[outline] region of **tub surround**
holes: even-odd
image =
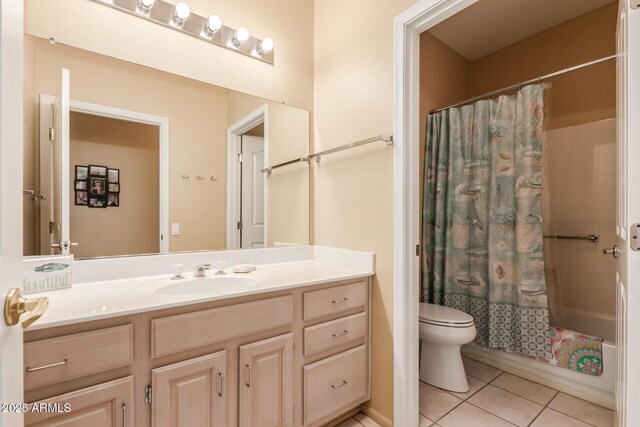
[[[300,247],[251,251],[203,253],[85,261],[76,262],[80,277],[90,277],[84,269],[93,268],[95,277],[111,279],[75,284],[73,288],[40,294],[50,297],[50,309],[38,322],[25,331],[25,402],[52,403],[71,402],[72,413],[27,413],[25,426],[51,422],[61,425],[158,426],[179,425],[259,427],[263,425],[318,427],[359,409],[360,405],[371,399],[370,303],[373,254],[328,248]],[[227,260],[227,274],[220,277],[209,271],[206,277],[171,280],[170,274],[120,278],[123,269],[136,265],[139,273],[162,266],[166,272],[175,261],[184,263],[186,272],[199,263]],[[230,274],[234,263],[257,263],[257,271],[246,274]],[[199,293],[182,294],[183,285]],[[200,291],[202,285],[213,289]]]

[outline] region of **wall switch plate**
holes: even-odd
[[[180,233],[180,223],[172,223],[171,225],[171,229],[172,235],[179,235]]]

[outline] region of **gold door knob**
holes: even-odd
[[[42,316],[46,311],[50,302],[47,297],[35,298],[24,298],[19,288],[13,288],[8,291],[5,301],[4,312],[4,318],[7,325],[10,326],[16,325],[20,320],[20,316],[24,313],[29,313],[22,321],[22,327],[26,328],[32,324]]]

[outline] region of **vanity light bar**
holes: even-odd
[[[218,24],[220,20],[201,16],[191,12],[185,2],[180,2],[178,8],[174,5],[162,0],[92,0],[98,3],[120,10],[141,18],[187,34],[202,40],[251,57],[270,64],[274,64],[274,57],[273,42],[268,37],[263,40],[254,37],[244,28],[235,29],[221,24],[218,30],[212,32],[209,26],[210,22]]]

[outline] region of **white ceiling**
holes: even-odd
[[[477,3],[430,29],[429,32],[470,61],[477,59],[573,18],[598,8],[612,2],[611,0],[479,0]]]

